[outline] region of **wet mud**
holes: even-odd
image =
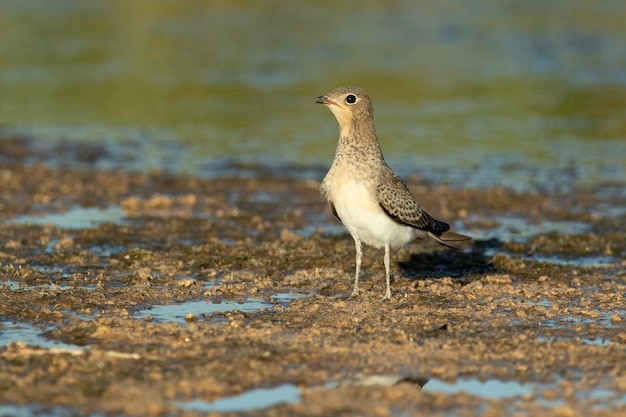
[[[4,139],[0,187],[0,415],[204,415],[208,413],[324,416],[477,415],[612,416],[626,413],[626,200],[625,183],[547,192],[540,190],[520,192],[498,187],[475,189],[427,182],[415,175],[406,180],[425,210],[477,239],[471,249],[461,254],[419,241],[392,252],[392,301],[380,302],[385,286],[381,250],[365,247],[360,297],[349,300],[354,268],[354,245],[349,235],[333,218],[317,189],[324,172],[306,178],[295,168],[233,167],[231,176],[208,178],[183,177],[163,172],[144,173],[89,168],[106,152],[99,148],[71,149],[72,164],[45,164],[40,161],[66,158],[68,149],[53,149],[59,155],[39,154],[24,141]]]

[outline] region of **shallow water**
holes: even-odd
[[[416,391],[420,389],[425,392],[438,392],[452,395],[462,393],[486,399],[495,400],[536,397],[539,404],[545,407],[557,407],[563,404],[563,399],[547,399],[544,394],[546,390],[559,389],[559,381],[550,383],[543,383],[508,381],[497,379],[490,379],[482,381],[476,378],[460,378],[453,382],[447,382],[434,378],[416,385]],[[244,412],[269,408],[281,404],[296,404],[301,402],[300,390],[294,384],[284,384],[273,388],[253,389],[236,396],[222,398],[213,402],[208,402],[201,400],[193,400],[185,402],[175,402],[176,407],[185,411],[208,412]],[[594,388],[576,391],[574,395],[581,400],[596,401],[599,408],[605,409],[616,403],[626,401],[625,394],[600,386]],[[372,387],[383,386],[391,386],[408,380],[402,377],[391,375],[375,375],[368,377],[361,377],[341,383],[333,382],[326,385],[322,390],[331,390],[343,385],[360,385]]]
[[[619,310],[616,312],[610,312],[595,310],[596,316],[591,317],[585,316],[564,316],[548,320],[539,325],[555,329],[566,329],[575,326],[597,324],[607,329],[612,329],[620,326],[618,323],[614,322],[612,318],[616,315],[620,317],[626,316],[626,310]]]
[[[0,405],[0,417],[71,417],[76,415],[76,411],[69,407],[57,407],[47,408],[37,405]],[[104,417],[106,414],[98,413],[91,413],[85,416],[88,417]]]
[[[626,126],[625,25],[626,2],[612,0],[590,7],[583,0],[550,4],[537,0],[518,4],[493,0],[477,3],[467,0],[426,5],[408,1],[388,3],[365,1],[355,8],[342,3],[301,5],[281,0],[273,3],[241,2],[96,2],[35,0],[2,4],[0,82],[0,125],[5,135],[18,134],[35,138],[41,150],[61,142],[86,142],[104,147],[105,158],[89,149],[68,153],[57,164],[62,167],[79,160],[98,167],[166,168],[186,174],[220,175],[225,160],[280,165],[330,165],[337,138],[337,125],[329,111],[312,103],[314,98],[337,86],[351,84],[365,87],[373,98],[383,148],[392,166],[400,171],[471,186],[492,185],[558,187],[618,180],[625,178]]]
[[[243,302],[235,302],[223,301],[219,303],[212,303],[205,301],[190,301],[179,304],[165,305],[156,305],[140,311],[134,315],[138,318],[149,317],[160,322],[172,322],[185,323],[187,315],[191,314],[195,317],[205,315],[235,311],[248,312],[258,311],[265,308],[271,308],[272,305],[262,300],[249,299]]]
[[[45,328],[35,327],[32,323],[24,322],[19,322],[3,321],[0,330],[0,347],[6,346],[12,343],[22,342],[30,346],[38,346],[44,349],[56,348],[71,349],[81,349],[82,347],[44,338],[43,334],[53,328],[53,326],[46,326]]]
[[[106,208],[86,207],[77,206],[71,208],[65,212],[59,213],[47,213],[40,215],[24,215],[8,220],[15,224],[50,225],[68,229],[83,229],[92,227],[96,227],[102,224],[108,223],[123,224],[124,213],[121,207],[117,206],[110,206]]]
[[[482,220],[491,222],[488,228],[473,228],[467,231],[476,239],[487,239],[497,238],[504,242],[524,242],[534,236],[541,234],[550,234],[554,233],[563,234],[581,234],[588,233],[591,227],[589,224],[581,221],[552,221],[546,220],[538,222],[531,222],[529,219],[517,216],[492,216],[482,219],[477,216],[470,217],[471,222],[481,221]]]
[[[214,313],[222,313],[235,311],[246,312],[253,312],[265,309],[270,309],[275,305],[262,299],[249,298],[242,302],[236,302],[224,300],[218,303],[213,303],[205,301],[188,301],[183,303],[167,305],[157,305],[141,310],[134,315],[138,318],[150,317],[153,320],[161,322],[175,322],[183,324],[186,322],[186,318],[190,313],[195,318],[210,315]],[[296,299],[308,296],[304,294],[278,293],[269,298],[281,304],[286,304]]]
[[[441,392],[451,394],[462,392],[481,397],[492,399],[501,399],[522,396],[532,394],[534,389],[531,384],[524,384],[514,381],[505,381],[494,379],[483,381],[473,378],[466,379],[457,379],[454,383],[449,383],[436,379],[429,380],[422,389],[423,391],[434,392]]]
[[[284,384],[274,388],[266,389],[256,389],[248,391],[240,395],[220,399],[210,403],[202,400],[194,400],[186,402],[176,402],[175,405],[182,410],[206,413],[211,412],[224,413],[245,412],[264,409],[276,406],[280,404],[292,404],[300,402],[300,391],[294,384]]]
[[[274,303],[259,299],[250,298],[243,302],[222,301],[218,303],[212,303],[205,301],[188,301],[183,303],[167,305],[155,305],[137,312],[133,315],[140,320],[148,317],[152,320],[159,322],[173,322],[183,324],[187,322],[186,318],[191,313],[194,318],[210,315],[214,313],[222,313],[235,311],[246,312],[253,312],[273,308]],[[4,320],[0,329],[0,347],[18,342],[22,342],[30,346],[38,346],[45,349],[53,348],[80,349],[81,347],[45,338],[43,334],[56,327],[53,326],[38,327],[28,322],[13,322]],[[307,297],[307,294],[277,293],[270,297],[271,301],[284,305],[299,298]],[[0,284],[8,286],[11,290],[26,289],[23,285],[13,281],[7,281]],[[64,289],[58,286],[55,288]]]
[[[514,381],[506,381],[495,379],[490,379],[483,381],[473,378],[459,378],[454,382],[450,383],[435,379],[429,380],[422,389],[423,391],[453,394],[461,392],[487,399],[503,399],[515,397],[524,397],[534,395],[538,397],[538,403],[546,407],[557,407],[563,403],[563,399],[553,400],[544,397],[545,390],[560,388],[558,382],[552,383],[521,383]],[[574,396],[579,399],[595,402],[599,409],[607,409],[616,404],[626,402],[626,395],[622,392],[618,392],[598,386],[594,388],[575,391]]]

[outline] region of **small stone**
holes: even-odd
[[[178,202],[184,205],[189,206],[194,206],[197,202],[197,197],[193,194],[189,194],[184,196],[179,197]]]
[[[188,279],[183,279],[179,281],[178,282],[177,284],[179,287],[188,288],[194,285],[196,282],[195,280],[187,278]]]
[[[509,284],[513,283],[511,277],[507,274],[504,274],[500,275],[489,275],[483,278],[483,281],[488,284]]]
[[[123,210],[127,213],[134,213],[138,211],[140,207],[141,202],[140,202],[139,198],[135,197],[136,196],[132,196],[122,200],[120,204]]]
[[[293,242],[301,240],[302,238],[298,235],[287,229],[282,229],[282,230],[280,234],[280,240],[284,242]]]

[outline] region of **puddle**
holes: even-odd
[[[544,255],[534,254],[529,256],[523,256],[523,259],[531,261],[550,263],[552,264],[568,266],[587,267],[606,267],[615,264],[616,258],[606,255],[578,256],[574,258],[569,258],[553,255]]]
[[[611,344],[611,340],[607,338],[593,338],[595,339],[587,338],[582,338],[581,340],[584,344],[596,346],[608,346]]]
[[[607,204],[603,204],[591,211],[595,215],[599,217],[610,218],[617,218],[621,217],[626,216],[626,207],[611,205]]]
[[[257,192],[249,194],[247,197],[250,202],[259,203],[273,203],[278,197],[276,195],[260,191],[262,192]]]
[[[13,291],[21,289],[26,289],[33,288],[23,284],[25,283],[18,282],[11,280],[3,280],[0,284],[0,286],[5,287],[6,287],[11,291]]]
[[[322,227],[323,231],[323,235],[327,237],[332,237],[345,235],[348,236],[348,232],[346,228],[341,224],[337,222],[336,222],[332,224],[323,224]]]
[[[494,379],[482,381],[476,378],[461,378],[451,384],[438,379],[407,378],[396,375],[375,375],[367,377],[361,376],[341,382],[329,382],[323,387],[311,389],[331,390],[346,385],[355,385],[377,387],[391,386],[405,382],[414,384],[417,390],[455,395],[461,392],[484,399],[501,400],[520,398],[533,398],[543,406],[553,408],[563,404],[564,398],[545,399],[543,394],[546,390],[558,388],[560,381],[549,383],[536,383],[532,382],[524,383]],[[285,384],[269,389],[255,389],[236,396],[223,398],[210,403],[202,400],[194,400],[186,402],[174,402],[175,406],[184,411],[189,411],[205,413],[212,412],[225,413],[246,412],[265,409],[281,404],[295,404],[300,402],[301,397],[299,389],[292,384]],[[577,398],[594,402],[598,406],[605,409],[613,405],[626,401],[626,394],[601,386],[597,386],[592,388],[579,390],[575,394]]]
[[[71,275],[71,273],[65,272],[64,273],[63,269],[55,266],[43,265],[32,265],[32,268],[38,271],[44,275],[51,277],[57,274],[62,278],[69,278]]]
[[[475,222],[480,223],[484,221],[488,223],[490,227],[484,227],[480,226],[467,228],[465,232],[469,233],[476,239],[487,240],[496,238],[504,242],[510,242],[523,243],[534,236],[541,234],[549,234],[553,233],[566,234],[581,234],[588,233],[590,229],[590,225],[586,223],[578,221],[544,221],[536,223],[531,223],[527,218],[508,216],[498,216],[487,219],[482,219],[477,216],[470,219],[470,222]]]
[[[597,337],[599,338],[580,338],[580,340],[583,344],[595,346],[601,346],[605,347],[611,345],[611,340],[608,338],[603,338]],[[562,340],[571,341],[571,338],[561,337],[549,337],[541,336],[537,338],[541,342],[546,342],[550,343],[557,340]]]
[[[332,237],[346,235],[348,233],[344,226],[339,224],[332,224],[334,225],[319,223],[313,223],[302,228],[294,230],[294,233],[304,238],[309,238],[319,231],[321,230],[324,237]]]
[[[300,299],[309,297],[309,294],[293,293],[277,293],[270,297],[270,299],[280,303],[281,304],[285,305],[292,301],[297,300],[295,299]]]
[[[587,256],[565,257],[554,255],[542,255],[537,253],[530,255],[524,255],[507,252],[505,253],[512,258],[521,259],[533,262],[548,263],[556,265],[597,268],[598,267],[609,267],[615,265],[617,261],[616,257],[605,255],[591,255]],[[498,249],[488,248],[484,253],[486,257],[491,257],[502,252]]]
[[[82,347],[48,339],[42,336],[46,331],[50,331],[53,327],[49,326],[45,328],[36,327],[29,323],[25,322],[20,322],[2,321],[3,326],[0,330],[0,346],[7,346],[12,343],[21,342],[25,343],[30,346],[38,346],[45,349],[53,348],[74,349],[80,349]]]
[[[551,308],[553,304],[548,299],[544,298],[541,299],[537,301],[525,301],[526,306],[527,305],[531,305],[540,307],[544,307]]]
[[[149,308],[141,310],[134,315],[137,318],[151,317],[154,321],[167,322],[186,323],[185,317],[190,313],[196,317],[200,317],[210,315],[214,313],[222,313],[235,311],[248,312],[253,312],[273,308],[275,304],[263,299],[248,298],[245,302],[223,301],[220,303],[213,303],[209,301],[191,301],[178,304],[153,306]],[[281,304],[287,304],[296,299],[309,296],[305,294],[278,293],[269,298]]]
[[[231,312],[237,310],[243,312],[252,312],[261,310],[267,308],[272,308],[274,305],[263,300],[251,299],[244,302],[238,302],[224,301],[220,303],[212,303],[208,301],[191,301],[178,304],[154,306],[140,311],[134,315],[137,318],[151,317],[154,321],[167,322],[186,323],[185,317],[190,313],[197,317],[209,315],[217,313]]]
[[[89,285],[77,285],[57,284],[51,281],[49,283],[33,285],[29,285],[25,283],[11,280],[2,280],[0,283],[0,287],[5,287],[12,291],[25,290],[44,289],[48,289],[58,291],[62,291],[80,288],[85,290],[92,291],[96,289],[96,285],[91,284]]]
[[[462,392],[481,398],[500,400],[520,397],[535,396],[536,401],[546,407],[556,407],[563,404],[564,398],[547,399],[542,396],[547,389],[557,389],[560,381],[549,383],[521,383],[514,381],[504,381],[496,379],[481,381],[476,378],[461,378],[451,384],[437,379],[431,379],[423,386],[422,390],[428,392],[439,392],[452,395]],[[575,391],[575,395],[579,400],[592,401],[601,408],[606,409],[615,404],[623,404],[626,400],[626,394],[600,386],[587,389],[580,389]]]
[[[45,225],[52,225],[66,229],[84,229],[98,226],[106,223],[123,224],[124,213],[121,207],[117,206],[110,206],[104,209],[95,207],[84,207],[78,206],[72,208],[65,212],[61,213],[51,213],[40,216],[36,216],[26,215],[17,217],[10,220],[11,223],[18,224]]]
[[[573,325],[599,324],[606,329],[610,329],[618,327],[613,318],[614,316],[625,317],[626,315],[626,311],[621,310],[617,312],[599,312],[599,317],[579,316],[564,316],[547,320],[541,323],[540,326],[556,329],[564,329],[569,328]]]
[[[0,405],[0,417],[69,417],[78,415],[76,411],[69,407],[61,407],[45,408],[39,405],[33,404],[35,405]],[[95,413],[91,414],[87,414],[86,417],[105,417],[105,415],[100,413]]]
[[[495,379],[483,381],[473,378],[467,379],[458,379],[453,383],[449,383],[436,379],[431,379],[423,386],[422,390],[428,392],[440,392],[448,394],[454,394],[462,392],[479,397],[491,399],[504,399],[532,394],[534,389],[533,384],[523,384],[513,381],[503,381]]]
[[[96,255],[101,258],[107,258],[118,255],[129,249],[124,246],[120,245],[112,246],[108,244],[97,244],[99,245],[89,246],[89,250]]]
[[[323,233],[323,236],[330,237],[346,235],[348,234],[347,230],[340,222],[335,220],[330,213],[325,212],[320,214],[312,214],[307,217],[307,224],[301,228],[294,230],[294,233],[306,239],[319,232]]]
[[[483,219],[476,216],[469,222],[476,225],[465,228],[460,226],[459,231],[464,232],[479,240],[485,240],[496,239],[502,242],[526,243],[530,239],[538,235],[553,234],[565,234],[576,235],[588,233],[591,229],[591,225],[578,221],[545,221],[534,223],[525,218],[517,217],[499,216],[489,219]],[[510,256],[530,261],[549,263],[553,264],[583,267],[605,267],[614,265],[617,260],[614,256],[598,255],[567,257],[555,255],[547,255],[535,254],[531,255],[509,254]],[[485,256],[492,256],[500,252],[496,249],[490,248],[485,251]]]
[[[222,398],[210,403],[202,400],[194,400],[186,402],[176,402],[173,404],[181,410],[205,413],[211,412],[226,413],[245,412],[270,408],[282,404],[295,404],[300,402],[301,398],[299,389],[294,384],[284,384],[274,388],[266,389],[259,389],[251,390],[237,396]]]
[[[470,227],[458,227],[459,231],[464,232],[479,240],[485,240],[496,239],[503,242],[525,243],[534,237],[540,235],[558,234],[567,235],[579,235],[589,233],[592,225],[579,221],[545,221],[534,223],[525,218],[510,216],[498,216],[488,219],[475,216],[470,219]],[[536,253],[532,255],[524,255],[506,252],[509,256],[520,259],[537,262],[543,262],[558,265],[584,267],[611,267],[619,260],[614,256],[602,255],[574,256],[544,255]],[[484,251],[486,256],[491,256],[500,253],[500,249],[490,248]]]

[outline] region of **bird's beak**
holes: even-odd
[[[316,98],[314,102],[317,104],[322,104],[326,105],[335,104],[337,104],[332,101],[326,96],[320,96]]]

